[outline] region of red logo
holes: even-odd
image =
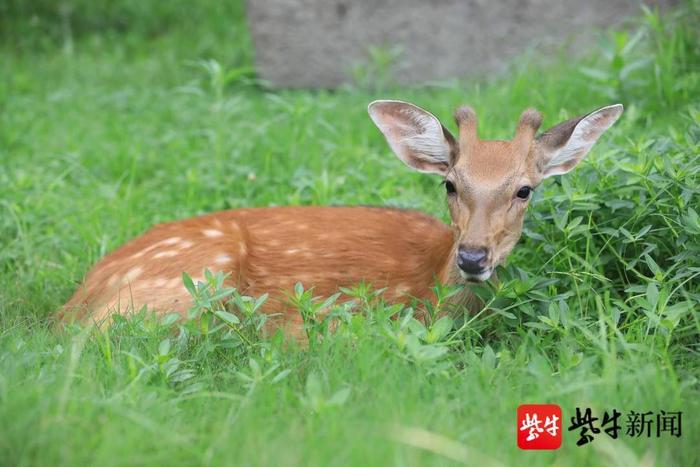
[[[562,412],[560,406],[553,404],[523,404],[518,407],[517,412],[517,444],[520,449],[529,450],[554,450],[560,448],[562,441],[562,435],[561,431],[562,423]]]

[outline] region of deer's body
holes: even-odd
[[[186,272],[195,280],[202,280],[205,267],[213,272],[222,271],[229,274],[228,283],[247,295],[256,296],[269,293],[266,311],[282,314],[276,318],[288,324],[299,324],[300,316],[284,316],[287,296],[298,281],[314,289],[314,295],[329,296],[341,287],[351,287],[363,281],[377,288],[387,288],[385,297],[393,301],[432,298],[431,288],[437,280],[446,283],[451,269],[453,231],[443,222],[416,211],[373,207],[275,207],[231,210],[156,226],[105,257],[94,267],[66,307],[99,322],[115,311],[139,310],[145,305],[160,312],[186,312],[193,302],[182,282],[182,273]]]
[[[191,299],[182,282],[182,272],[201,280],[205,269],[229,273],[229,285],[250,296],[271,294],[264,311],[278,313],[275,327],[291,328],[297,335],[301,321],[299,314],[285,305],[285,299],[298,281],[318,295],[333,295],[341,286],[351,287],[363,281],[376,288],[386,288],[385,297],[390,300],[433,299],[430,288],[438,281],[444,284],[486,281],[506,258],[521,235],[524,216],[532,191],[547,177],[566,173],[581,161],[601,134],[617,120],[623,110],[621,105],[609,106],[559,124],[536,137],[542,118],[536,110],[524,111],[512,141],[485,141],[478,138],[476,114],[465,106],[454,113],[460,132],[457,140],[433,115],[414,105],[398,101],[377,101],[371,104],[368,112],[398,157],[409,167],[443,176],[452,223],[451,227],[416,211],[361,207],[306,207],[243,209],[227,211],[157,226],[100,260],[62,311],[63,316],[104,323],[111,313],[122,313],[147,307],[160,312],[189,310]],[[463,295],[456,299],[461,303],[478,304]]]

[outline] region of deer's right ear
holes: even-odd
[[[443,175],[447,172],[450,162],[457,147],[454,137],[445,129],[434,115],[414,105],[402,101],[380,100],[371,103],[368,108],[369,115],[385,137],[395,154],[408,166],[422,172],[435,173]]]
[[[544,178],[569,172],[583,159],[600,136],[617,121],[623,111],[623,105],[615,104],[597,110],[586,115],[563,122],[548,130],[536,138],[543,149],[543,157],[542,172]]]

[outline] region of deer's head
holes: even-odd
[[[408,166],[418,171],[438,174],[443,177],[455,236],[454,259],[450,262],[465,280],[483,281],[489,278],[497,265],[503,262],[521,236],[524,215],[533,190],[547,177],[567,173],[582,160],[596,141],[621,115],[624,107],[620,104],[604,107],[586,115],[563,122],[536,136],[542,120],[540,113],[532,109],[525,110],[521,115],[514,138],[509,141],[481,141],[477,133],[477,117],[470,107],[460,107],[454,112],[459,131],[459,139],[455,138],[432,114],[410,103],[383,100],[370,103],[368,110],[371,118],[384,135],[396,155]]]

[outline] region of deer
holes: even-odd
[[[624,107],[618,103],[563,122],[537,135],[543,116],[535,109],[526,109],[521,115],[513,138],[509,141],[479,139],[475,110],[464,105],[453,112],[459,135],[454,137],[433,114],[413,104],[395,100],[377,100],[368,105],[369,115],[397,157],[409,168],[442,177],[451,221],[450,225],[416,210],[379,207],[266,207],[233,209],[158,225],[102,258],[89,272],[81,286],[57,314],[60,321],[106,323],[113,314],[124,315],[147,307],[158,315],[173,312],[185,315],[193,302],[181,279],[184,272],[197,281],[203,281],[203,270],[226,273],[226,284],[249,296],[269,295],[261,311],[269,315],[268,331],[279,329],[300,337],[303,323],[299,312],[289,305],[289,295],[297,282],[313,287],[314,294],[329,296],[343,287],[352,287],[362,282],[384,290],[384,300],[402,304],[417,299],[435,302],[434,283],[466,287],[451,300],[475,313],[480,305],[466,285],[490,280],[497,266],[503,264],[521,236],[526,209],[534,192],[544,179],[571,171],[588,153],[597,140],[620,116]]]

